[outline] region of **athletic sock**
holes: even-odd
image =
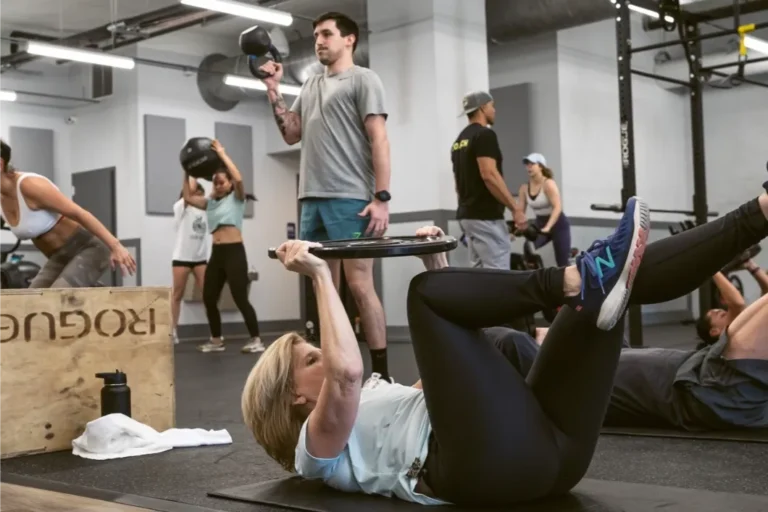
[[[372,372],[380,374],[383,380],[387,381],[391,380],[388,371],[387,348],[381,349],[371,349],[370,352],[372,364]]]

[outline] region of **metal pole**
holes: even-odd
[[[617,0],[615,5],[617,10],[616,23],[617,55],[620,120],[620,150],[622,166],[622,182],[621,201],[622,209],[626,207],[629,198],[636,195],[636,187],[634,141],[632,87],[631,50],[631,28],[629,4],[628,0]],[[641,306],[629,306],[628,318],[630,346],[639,347],[643,346],[642,318],[642,311]]]
[[[687,87],[689,86],[689,82],[676,79],[669,77],[654,74],[638,70],[632,69],[631,72],[636,75],[643,76],[649,78]]]
[[[700,69],[702,72],[709,71],[736,66],[738,65],[738,62],[734,62],[730,63],[727,63],[710,66],[705,66]],[[768,57],[759,57],[761,58],[756,58],[745,61],[745,65],[768,61]]]
[[[694,184],[693,209],[697,225],[701,225],[707,222],[708,214],[704,137],[703,102],[703,94],[701,66],[702,52],[698,26],[695,22],[688,22],[681,29],[685,31],[685,38],[691,37],[690,41],[686,41],[689,65],[691,122]],[[705,315],[710,308],[712,291],[711,286],[711,281],[707,280],[699,290],[699,316]]]

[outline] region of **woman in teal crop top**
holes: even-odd
[[[225,350],[221,332],[221,316],[217,306],[225,283],[229,285],[232,297],[243,317],[252,340],[242,348],[243,352],[256,353],[265,351],[260,339],[257,315],[248,298],[249,290],[249,283],[247,259],[242,237],[242,224],[247,200],[255,200],[255,196],[245,193],[241,174],[220,143],[214,139],[211,146],[221,161],[221,166],[212,176],[213,188],[209,198],[197,195],[191,190],[189,176],[185,175],[183,186],[183,196],[186,203],[206,211],[208,228],[212,234],[213,245],[210,258],[206,267],[203,290],[203,299],[211,333],[211,340],[197,348],[203,352],[217,352]]]

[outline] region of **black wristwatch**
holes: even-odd
[[[384,190],[377,192],[374,195],[375,199],[382,202],[387,202],[391,200],[391,195],[388,191]]]

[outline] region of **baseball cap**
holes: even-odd
[[[478,109],[489,102],[493,101],[493,97],[488,92],[482,91],[475,91],[467,94],[463,97],[462,104],[462,112],[459,117],[466,115]]]
[[[543,166],[547,166],[545,157],[539,153],[533,153],[523,158],[523,163],[537,163]]]

